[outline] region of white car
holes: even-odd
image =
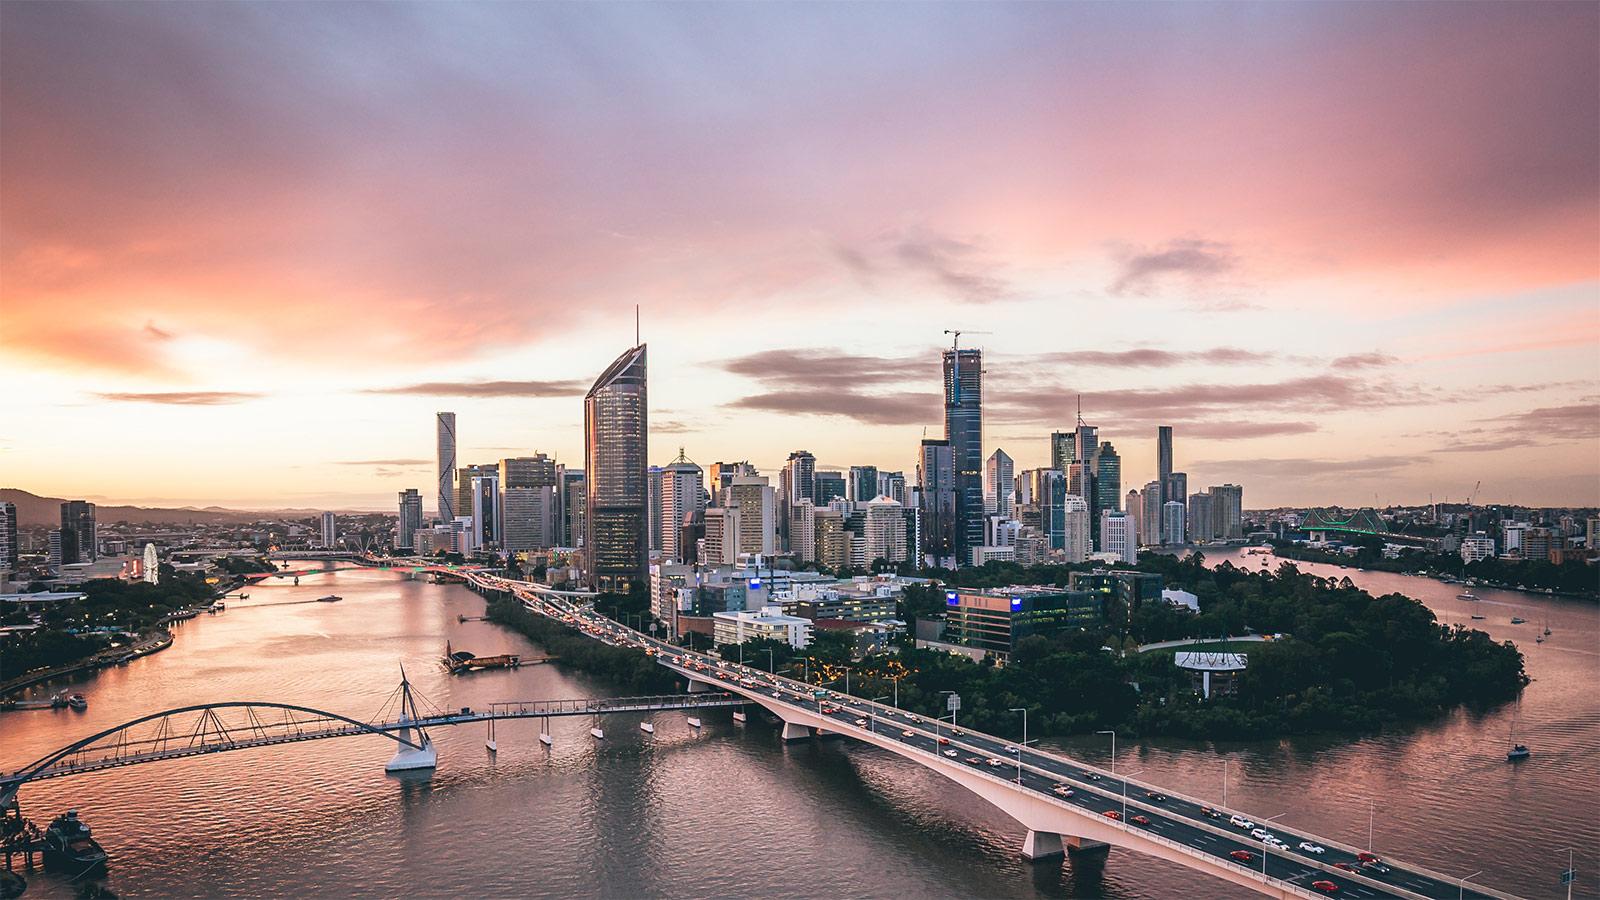
[[[866,727],[870,724],[867,719],[859,719],[859,718],[854,721],[854,724],[858,727]]]
[[[1004,751],[1010,754],[1014,754],[1014,755],[1019,753],[1019,748],[1013,745],[1009,745],[1004,748]]]
[[[1241,829],[1250,829],[1254,828],[1254,823],[1249,820],[1238,815],[1232,815],[1229,820],[1230,824]]]
[[[956,758],[959,752],[954,749],[949,749],[943,752],[945,756],[951,758]]]
[[[1264,841],[1271,836],[1269,832],[1264,829],[1257,828],[1250,831],[1250,837],[1258,841]]]
[[[1321,846],[1308,841],[1303,841],[1298,844],[1298,848],[1302,851],[1314,854],[1321,855],[1325,853],[1325,848]]]
[[[997,758],[990,758],[985,762],[991,767],[998,767],[1004,765],[1003,761]]]
[[[1052,791],[1059,796],[1066,798],[1074,796],[1074,792],[1073,789],[1063,784],[1056,784]]]
[[[912,730],[907,729],[902,732],[903,736],[908,738],[913,737],[917,734]]]

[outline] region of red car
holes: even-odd
[[[940,737],[937,741],[939,745],[948,745],[952,742],[948,738]]]
[[[1378,858],[1376,855],[1369,852],[1362,851],[1357,853],[1357,860],[1363,864],[1368,864],[1377,862]]]
[[[1132,823],[1143,826],[1149,826],[1151,823],[1149,819],[1142,815],[1135,815],[1130,820]]]
[[[1108,818],[1117,821],[1121,821],[1123,815],[1119,812],[1114,810],[1104,811],[1103,815]]]
[[[1241,862],[1250,862],[1253,858],[1253,854],[1246,850],[1234,850],[1229,855],[1234,859]]]
[[[1335,868],[1337,868],[1347,872],[1354,872],[1355,870],[1350,864],[1343,862],[1336,862],[1332,864]]]
[[[1316,890],[1328,894],[1332,894],[1338,892],[1339,888],[1337,884],[1333,882],[1325,880],[1312,881],[1311,887]]]

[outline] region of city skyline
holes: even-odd
[[[1157,477],[1155,427],[1170,424],[1189,487],[1245,481],[1251,507],[1465,500],[1550,505],[1600,504],[1600,308],[1595,7],[1579,5],[1241,5],[1225,6],[838,8],[725,8],[716,22],[660,6],[621,23],[603,9],[508,5],[455,19],[446,7],[11,6],[1,40],[0,346],[16,363],[11,417],[0,433],[5,485],[54,496],[161,505],[391,509],[397,492],[433,483],[426,417],[447,408],[461,417],[460,465],[543,451],[576,468],[583,456],[582,397],[591,377],[633,336],[635,303],[655,359],[651,390],[657,466],[682,446],[699,461],[749,459],[770,476],[801,446],[823,467],[914,471],[919,438],[940,434],[941,331],[971,328],[986,365],[983,455],[1004,448],[1020,472],[1047,465],[1050,433],[1072,428],[1074,399],[1120,454],[1124,489]],[[299,39],[309,24],[342,36],[326,47]],[[547,35],[596,45],[587,57]],[[120,466],[102,464],[113,433]]]

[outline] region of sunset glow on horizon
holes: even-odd
[[[1154,477],[1156,425],[1171,424],[1190,486],[1242,482],[1247,507],[1461,501],[1481,479],[1480,503],[1600,504],[1600,6],[1589,4],[558,5],[554,4],[12,4],[0,13],[0,343],[13,375],[0,437],[0,485],[50,495],[150,504],[392,509],[396,490],[432,485],[434,411],[458,413],[461,465],[542,451],[582,466],[582,393],[634,336],[636,304],[650,351],[651,463],[748,459],[770,474],[798,447],[828,466],[913,471],[918,438],[941,430],[939,351],[952,328],[986,351],[984,453],[1003,447],[1023,470],[1045,462],[1049,434],[1082,413],[1122,455],[1126,487]]]

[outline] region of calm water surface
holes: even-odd
[[[587,719],[553,720],[554,750],[538,743],[536,721],[500,724],[496,757],[484,750],[482,725],[437,730],[440,765],[431,780],[384,775],[392,744],[370,736],[230,753],[30,785],[23,793],[24,812],[42,822],[64,807],[77,806],[113,857],[108,884],[123,896],[1018,897],[1220,898],[1236,895],[1227,887],[1174,865],[1115,850],[1101,872],[1026,865],[1016,858],[1023,831],[975,798],[895,755],[843,741],[783,746],[770,726],[733,726],[726,711],[715,711],[698,734],[677,714],[659,714],[653,737],[637,731],[637,717],[610,719],[603,743],[589,738]],[[1229,803],[1365,845],[1370,801],[1376,801],[1375,846],[1452,874],[1486,870],[1476,881],[1532,897],[1562,897],[1556,878],[1567,846],[1579,847],[1580,896],[1595,896],[1600,744],[1600,633],[1595,606],[1481,589],[1482,604],[1456,602],[1452,586],[1400,576],[1349,573],[1369,590],[1409,592],[1453,621],[1480,607],[1495,638],[1526,639],[1530,675],[1518,730],[1536,755],[1517,767],[1503,762],[1511,708],[1480,716],[1460,714],[1427,728],[1359,740],[1301,740],[1218,745],[1162,740],[1118,746],[1118,766],[1187,792],[1220,798],[1226,760]],[[549,665],[451,678],[435,665],[445,639],[481,655],[538,649],[489,623],[456,621],[482,612],[483,600],[469,590],[357,569],[251,590],[251,599],[180,626],[173,649],[82,681],[90,710],[0,713],[0,769],[13,769],[81,736],[162,708],[247,698],[295,703],[370,719],[395,687],[401,662],[420,692],[440,707],[480,706],[494,700],[616,695],[617,688]],[[35,872],[28,897],[72,897],[73,884]],[[1104,737],[1057,743],[1091,761],[1110,761]],[[1533,645],[1534,628],[1548,618],[1554,633],[1546,645]],[[302,603],[332,590],[346,599],[336,604]]]

